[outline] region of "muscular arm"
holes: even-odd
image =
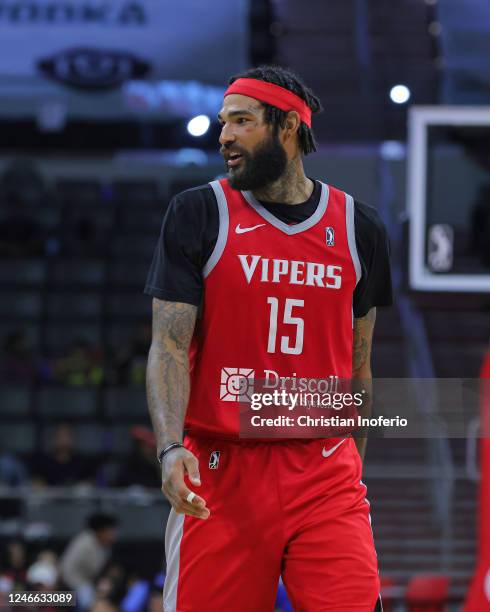
[[[157,442],[157,453],[173,442],[182,442],[184,423],[190,388],[188,351],[196,321],[197,307],[183,303],[171,302],[153,298],[153,319],[152,342],[149,354],[147,372],[147,395],[150,414]],[[186,514],[206,520],[210,514],[204,499],[189,489],[185,481],[187,475],[193,486],[200,486],[199,463],[197,457],[187,449],[178,447],[171,450],[162,458],[162,490],[176,512]]]
[[[362,416],[368,416],[371,414],[372,402],[372,386],[371,357],[372,339],[376,316],[376,308],[371,308],[365,316],[354,320],[352,377],[353,379],[353,388],[354,392],[358,391],[357,386],[365,390],[363,405],[360,412]],[[367,441],[367,428],[361,430],[357,430],[359,435],[355,439],[356,445],[362,460],[364,459]],[[356,379],[358,382],[356,386]]]
[[[158,453],[172,442],[182,442],[184,422],[189,393],[189,374],[188,351],[196,321],[197,307],[188,304],[168,301],[153,298],[153,307],[152,341],[148,359],[147,376],[147,394],[149,410],[157,442]]]

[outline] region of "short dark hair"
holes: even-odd
[[[319,99],[303,82],[294,72],[287,68],[271,65],[262,65],[258,67],[250,69],[239,74],[232,76],[229,80],[230,85],[236,80],[240,78],[252,78],[275,84],[287,89],[297,95],[306,102],[313,113],[319,113],[322,109],[321,103]],[[316,151],[316,144],[312,130],[302,121],[298,131],[298,136],[300,148],[303,154],[307,155],[312,152]],[[261,102],[265,109],[264,118],[266,122],[275,126],[285,127],[287,112],[282,110],[267,103]]]
[[[87,526],[94,531],[104,530],[102,529],[117,527],[118,522],[117,518],[113,515],[100,512],[96,512],[89,517],[87,521]]]

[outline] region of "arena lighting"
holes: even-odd
[[[187,125],[187,129],[189,133],[193,136],[198,137],[204,135],[208,131],[210,124],[210,118],[206,115],[198,115],[190,120]]]
[[[406,103],[409,99],[411,94],[409,88],[404,85],[399,84],[392,87],[390,91],[390,97],[392,101],[397,104],[402,104]]]

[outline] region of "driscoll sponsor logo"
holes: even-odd
[[[280,376],[277,371],[265,369],[264,374],[263,389],[286,389],[289,391],[297,391],[304,392],[306,391],[324,393],[334,393],[339,391],[339,380],[338,376],[331,375],[327,378],[319,379],[298,377],[294,371],[291,376]]]
[[[237,402],[250,401],[254,388],[254,382],[255,370],[247,368],[224,367],[221,371],[220,394],[220,401]]]

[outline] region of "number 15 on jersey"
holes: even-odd
[[[303,318],[297,316],[293,316],[293,308],[304,308],[304,300],[287,298],[286,297],[283,308],[277,297],[268,297],[267,302],[270,306],[270,313],[269,330],[267,348],[268,353],[275,353],[277,342],[277,329],[279,312],[281,309],[282,315],[282,324],[295,327],[295,337],[293,345],[291,342],[293,336],[285,335],[280,337],[280,352],[286,354],[297,355],[302,354],[304,337],[304,322]]]

